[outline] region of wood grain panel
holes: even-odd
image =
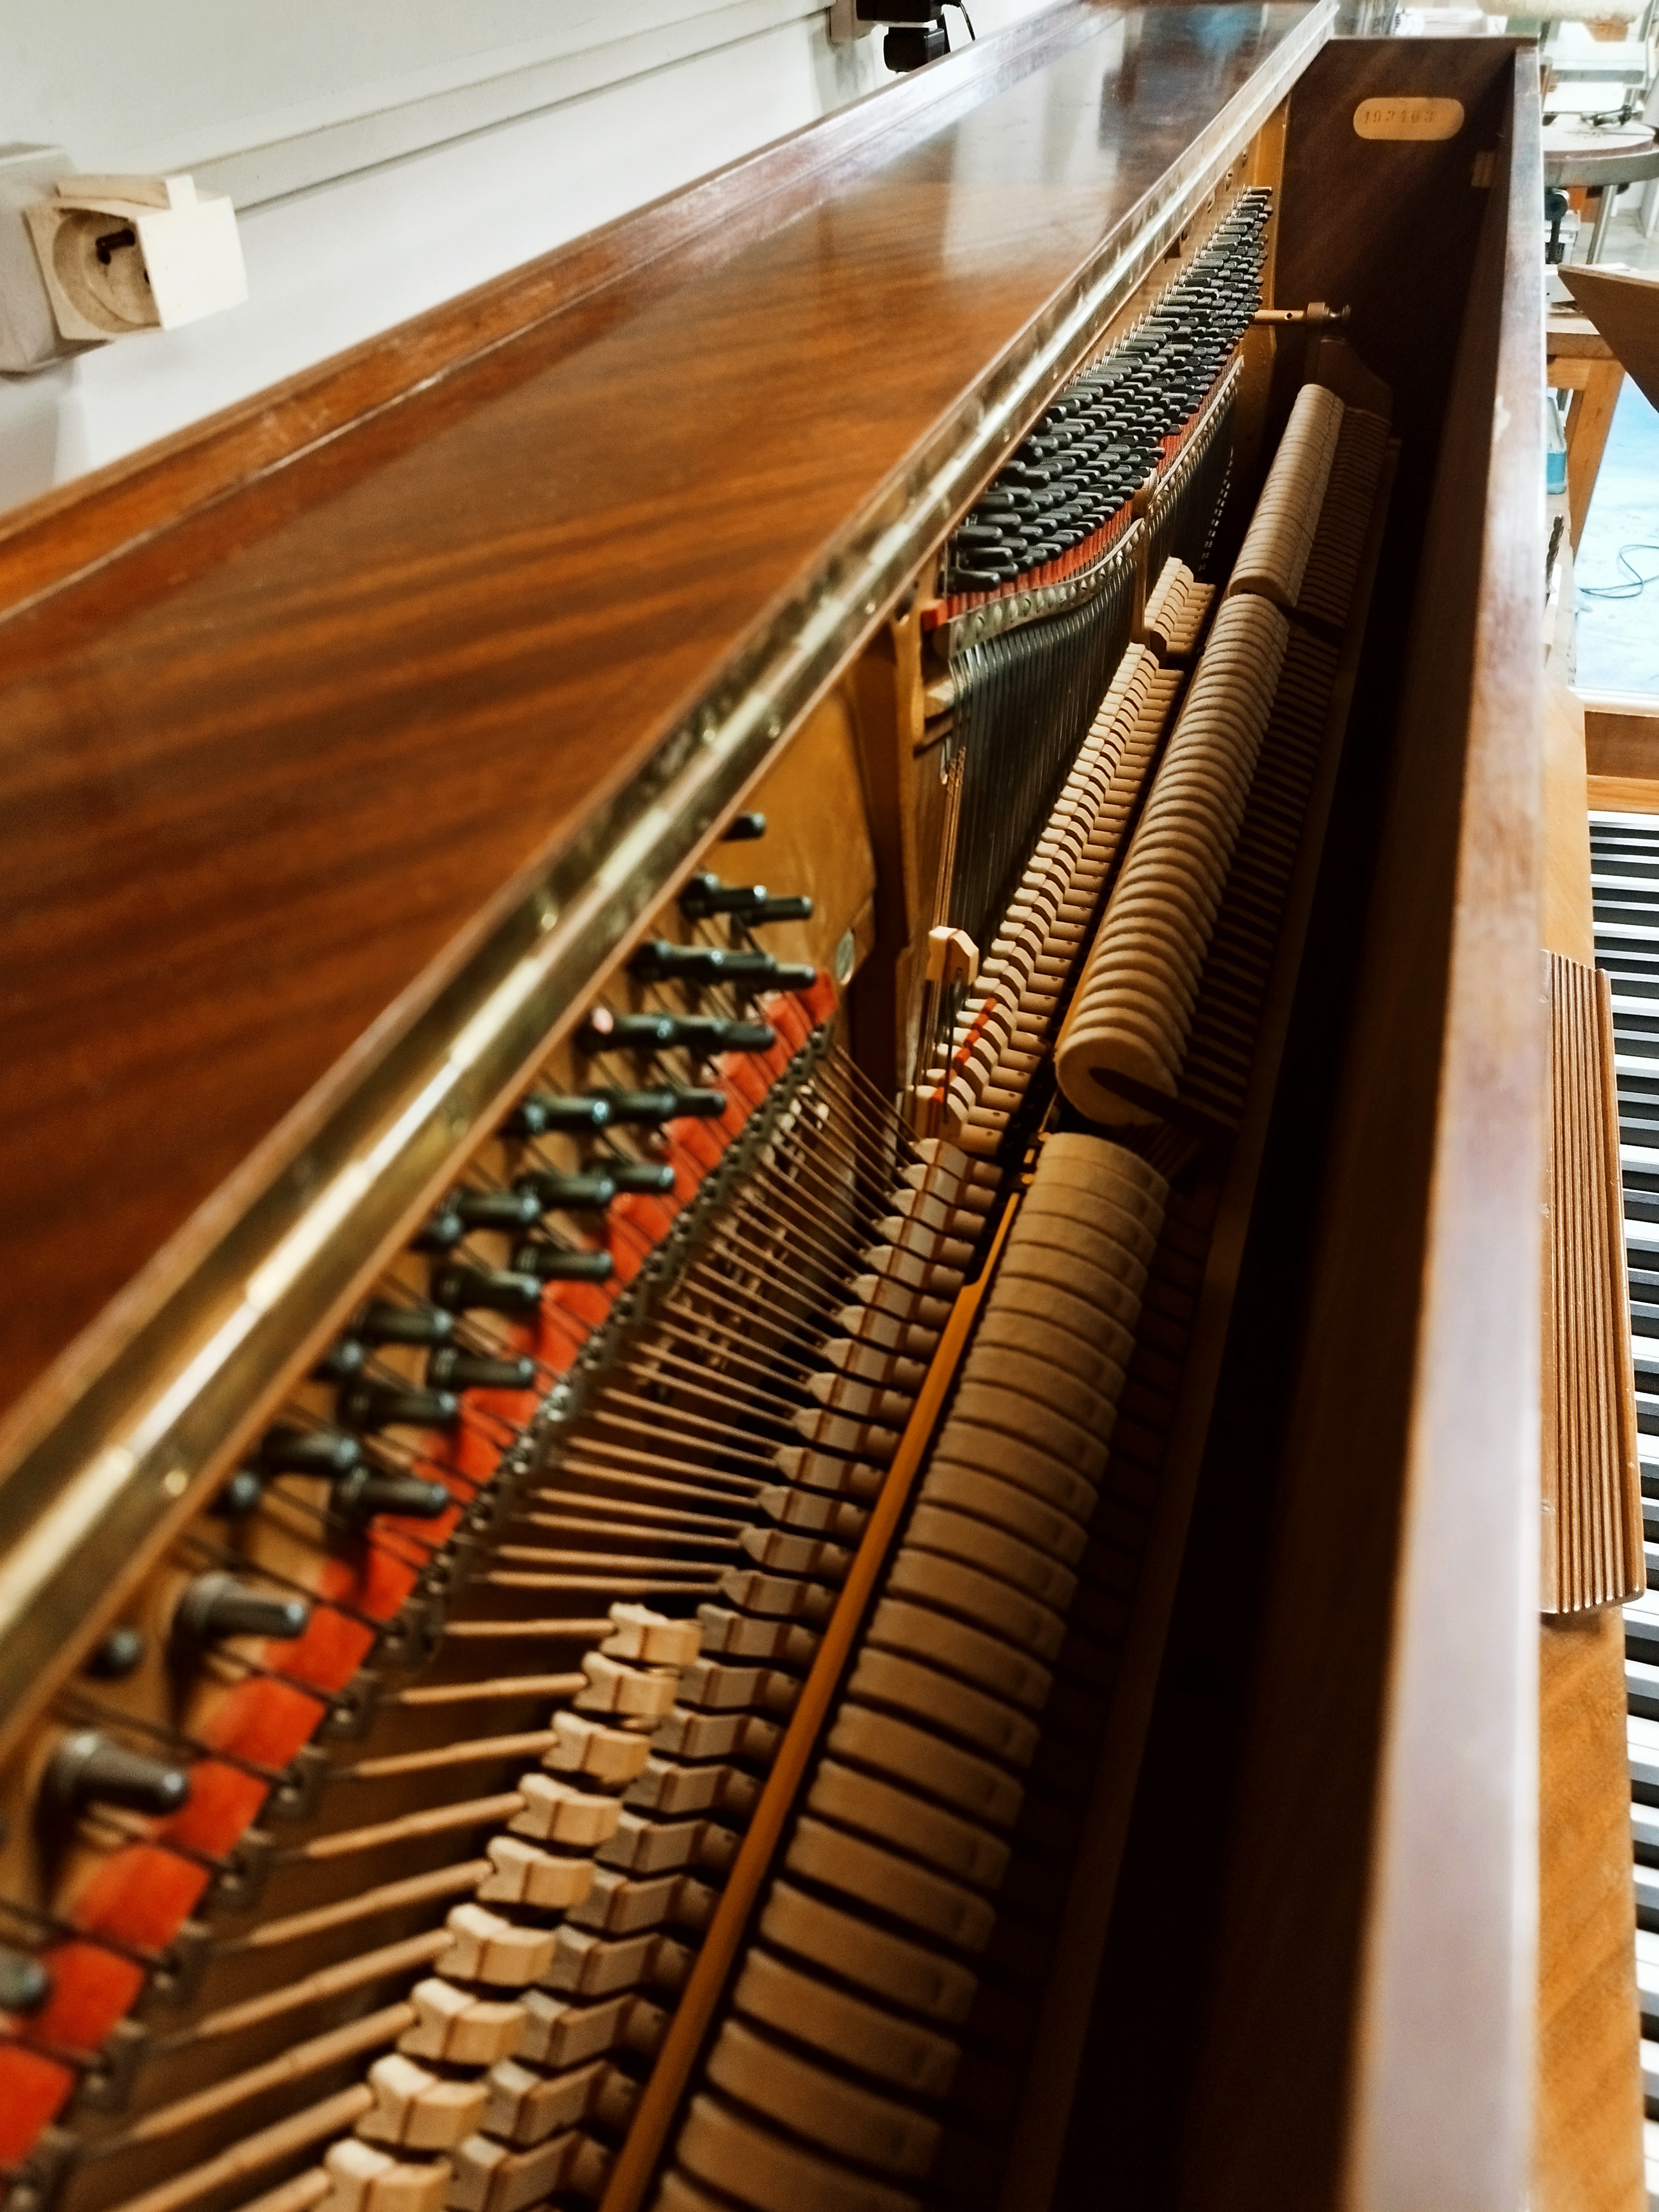
[[[746,805],[766,815],[768,828],[763,842],[718,847],[707,856],[709,869],[727,884],[747,884],[761,875],[774,895],[810,894],[815,903],[810,920],[768,925],[764,942],[777,958],[834,970],[842,936],[852,933],[855,962],[870,951],[870,912],[876,887],[875,862],[864,801],[853,714],[846,686],[837,686],[811,711],[777,762],[747,795]]]
[[[1592,775],[1587,778],[1587,795],[1590,808],[1598,811],[1640,812],[1659,812],[1659,781]]]
[[[1529,2158],[1535,1811],[1537,1249],[1545,1038],[1538,985],[1541,739],[1536,677],[1543,565],[1536,519],[1542,310],[1533,211],[1542,185],[1530,51],[1482,42],[1339,42],[1319,58],[1293,96],[1279,245],[1279,298],[1356,299],[1355,346],[1395,386],[1405,437],[1402,513],[1430,507],[1377,872],[1328,1170],[1285,1452],[1221,1943],[1210,1966],[1211,2024],[1185,2128],[1183,2202],[1224,2212],[1288,2204],[1507,2212],[1524,2197]],[[1375,164],[1351,128],[1361,97],[1455,92],[1471,118],[1463,140]],[[1430,272],[1400,218],[1423,192],[1468,223],[1473,154],[1498,142],[1474,265]],[[1455,365],[1418,339],[1443,283],[1462,289],[1446,311],[1460,337]],[[1361,306],[1352,256],[1374,228],[1381,235],[1376,289]],[[1401,288],[1384,283],[1390,252],[1407,257]],[[1429,499],[1424,447],[1442,460]]]
[[[0,843],[10,896],[0,952],[9,1048],[0,1085],[0,1401],[11,1395],[70,1340],[520,866],[557,847],[710,685],[854,514],[901,482],[906,462],[1306,12],[1120,11],[1077,2],[830,134],[832,158],[730,176],[687,220],[653,210],[533,277],[528,308],[501,292],[285,395],[15,520],[0,586],[17,611],[0,632]]]
[[[1642,2153],[1642,2087],[1634,1966],[1635,1923],[1626,1745],[1623,1621],[1617,1613],[1543,1625],[1540,1649],[1540,1741],[1538,2088],[1531,2202],[1538,2212],[1644,2212],[1647,2203]]]
[[[1659,776],[1659,700],[1649,696],[1611,693],[1580,693],[1583,716],[1587,769],[1592,776],[1650,781]]]

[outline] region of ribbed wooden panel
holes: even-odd
[[[1551,1010],[1551,1144],[1547,1218],[1549,1291],[1545,1323],[1541,1605],[1547,1613],[1571,1613],[1618,1603],[1639,1595],[1645,1584],[1634,1391],[1624,1267],[1622,1210],[1610,992],[1607,978],[1590,967],[1553,952],[1547,955]]]

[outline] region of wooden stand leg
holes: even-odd
[[[1567,450],[1567,483],[1571,545],[1577,554],[1623,380],[1624,370],[1617,362],[1589,362],[1583,387],[1574,393],[1565,426]]]

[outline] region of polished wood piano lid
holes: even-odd
[[[1218,149],[1276,101],[1326,31],[1327,9],[1110,8],[1068,1],[678,195],[9,519],[0,529],[0,838],[7,886],[0,1145],[0,1404],[34,1378],[337,1063],[386,1014],[406,1026],[528,871],[604,849],[608,810],[696,714],[801,664],[771,695],[780,726],[881,611],[874,592],[936,539],[1077,350],[1082,308],[1136,280]],[[836,590],[860,595],[809,659],[801,624]],[[658,879],[689,858],[696,824],[640,872]]]

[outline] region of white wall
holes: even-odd
[[[76,168],[100,172],[184,170],[236,200],[251,290],[247,304],[186,329],[138,334],[29,377],[0,377],[0,507],[8,507],[182,427],[805,124],[885,82],[878,33],[850,46],[830,43],[827,9],[796,0],[0,0],[0,141],[62,144]],[[971,10],[981,37],[1033,11],[1048,0],[977,0]]]

